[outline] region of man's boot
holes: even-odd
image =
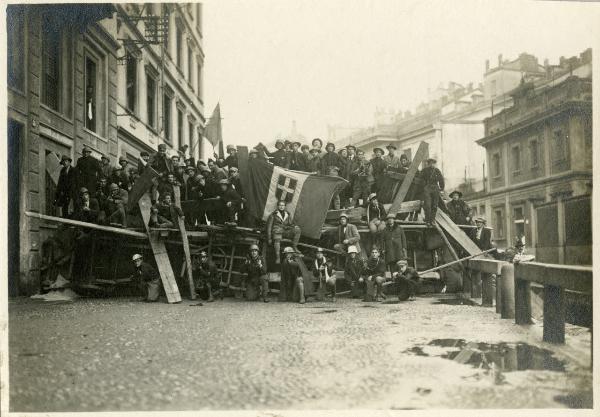
[[[268,296],[269,290],[268,283],[268,279],[264,279],[262,282],[262,292],[263,302],[268,303],[269,301]]]

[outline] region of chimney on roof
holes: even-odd
[[[502,62],[503,56],[504,55],[500,54],[498,56],[498,66],[500,67],[502,66]]]
[[[486,59],[485,64],[485,71],[488,72],[489,70],[490,64],[489,59]]]

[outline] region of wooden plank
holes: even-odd
[[[181,208],[181,194],[180,187],[176,185],[173,185],[174,202],[177,206]]]
[[[457,226],[448,216],[448,215],[441,210],[437,210],[436,219],[437,224],[447,232],[469,255],[473,255],[481,252],[480,248],[466,235],[462,229]]]
[[[25,211],[25,216],[36,218],[47,221],[96,230],[128,236],[142,239],[146,239],[148,238],[146,234],[122,228],[101,225],[69,219],[41,214],[35,212]]]
[[[152,168],[148,166],[141,175],[137,178],[129,192],[128,196],[127,211],[131,212],[138,204],[139,199],[152,187],[155,178],[159,176],[159,173]]]
[[[396,214],[400,208],[401,204],[404,200],[414,179],[418,169],[418,166],[424,161],[428,154],[428,144],[425,142],[421,142],[414,157],[397,194],[388,213]]]
[[[563,288],[568,290],[577,291],[588,293],[592,292],[593,271],[592,267],[546,264],[534,262],[520,263],[515,264],[515,276],[522,280],[537,282],[544,285],[549,285]]]
[[[445,235],[443,231],[440,227],[436,222],[435,227],[441,236],[445,244],[450,252],[455,261],[461,260],[460,259],[454,248],[452,246]],[[464,270],[464,267],[462,263],[458,263],[462,270]]]
[[[144,224],[145,225],[150,243],[165,292],[169,303],[174,303],[181,302],[181,298],[165,245],[159,235],[160,232],[154,231],[149,227],[151,203],[150,198],[148,194],[144,194],[138,201]]]
[[[307,267],[302,257],[296,256],[296,260],[299,266],[302,273],[304,285],[305,296],[314,295],[314,288],[313,281],[314,277],[310,270]]]
[[[468,263],[468,267],[473,270],[477,270],[481,272],[492,274],[501,275],[502,266],[507,263],[503,261],[499,261],[491,259],[471,259]]]
[[[56,186],[58,183],[60,172],[63,166],[60,164],[60,160],[57,155],[53,152],[49,152],[46,157],[45,163],[46,167],[46,171]]]
[[[179,217],[178,220],[179,229],[181,234],[181,238],[183,246],[187,274],[190,291],[190,296],[192,300],[196,300],[196,294],[194,282],[193,277],[191,257],[188,238],[185,227],[185,222],[183,218]]]

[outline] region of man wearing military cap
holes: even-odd
[[[231,144],[229,144],[226,148],[226,153],[227,151],[228,155],[224,162],[225,166],[227,166],[229,170],[233,167],[239,168],[238,167],[238,161],[237,150],[235,146]]]
[[[443,175],[436,166],[436,159],[430,158],[426,160],[425,167],[421,172],[420,176],[424,184],[423,195],[425,218],[425,223],[429,226],[433,226],[436,217],[440,195],[440,193],[444,191],[445,184]]]
[[[450,218],[455,224],[460,225],[467,225],[471,224],[471,209],[468,205],[462,198],[462,193],[458,189],[449,194],[451,201],[446,204]]]
[[[260,287],[262,295],[263,302],[268,303],[269,284],[267,272],[267,266],[265,260],[260,255],[260,250],[257,244],[252,244],[249,249],[249,253],[245,261],[241,267],[240,272],[244,277],[244,285],[246,289],[246,298],[250,300],[254,300],[258,299],[257,287]]]
[[[122,225],[123,227],[127,227],[127,215],[125,211],[125,208],[127,204],[128,197],[128,193],[126,190],[120,189],[118,185],[112,182],[109,187],[110,194],[106,201],[106,215],[108,223]]]
[[[198,253],[192,254],[192,274],[196,293],[201,296],[206,292],[208,302],[213,302],[215,293],[216,292],[221,294],[221,300],[223,297],[220,288],[221,274],[218,270],[214,262],[210,261],[206,251],[203,250]]]
[[[81,152],[83,156],[78,159],[76,167],[77,171],[78,185],[79,188],[84,187],[88,189],[91,194],[95,193],[98,179],[102,174],[102,170],[99,161],[91,155],[92,151],[86,144]]]
[[[71,166],[72,161],[71,157],[67,155],[63,155],[60,162],[63,167],[60,172],[55,194],[54,205],[61,207],[61,215],[64,219],[69,217],[69,204],[76,194],[77,180],[77,170]]]
[[[100,164],[101,162],[101,167],[102,175],[106,177],[106,178],[110,178],[112,176],[113,168],[110,164],[110,159],[104,154],[102,154],[101,157]]]
[[[131,277],[133,281],[137,283],[139,288],[143,295],[143,301],[150,302],[154,302],[158,300],[161,286],[160,276],[154,267],[143,261],[142,255],[138,254],[134,254],[132,259],[134,266],[134,272]]]
[[[111,179],[113,183],[117,184],[121,189],[128,191],[131,189],[129,178],[127,171],[128,160],[122,155],[119,159],[119,166],[114,169],[112,173]]]

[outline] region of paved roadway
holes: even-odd
[[[311,302],[303,305],[273,302],[267,304],[228,299],[199,307],[186,300],[178,305],[140,303],[132,299],[81,299],[72,303],[53,305],[27,299],[17,299],[9,301],[10,393],[10,411],[107,411],[128,410],[367,408],[388,409],[423,408],[497,408],[589,406],[591,401],[590,333],[583,328],[568,327],[568,347],[556,350],[555,357],[566,361],[567,372],[539,371],[506,372],[501,378],[495,373],[438,357],[419,356],[406,350],[438,338],[458,338],[478,342],[524,342],[543,347],[539,325],[528,328],[516,326],[511,320],[500,320],[493,309],[464,305],[435,304],[436,299],[422,297],[416,301],[392,304],[368,303],[341,298],[336,302]]]

